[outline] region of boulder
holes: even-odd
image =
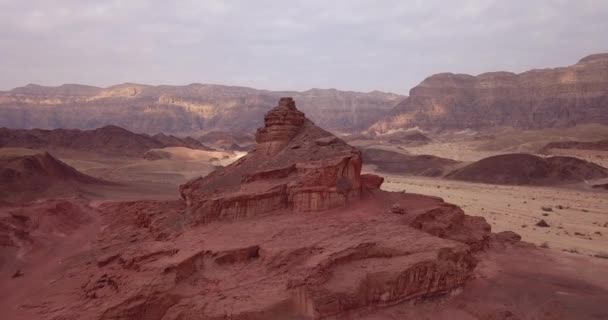
[[[379,176],[374,174],[362,174],[361,177],[362,185],[367,189],[371,190],[380,189],[380,188],[384,181],[384,177]]]

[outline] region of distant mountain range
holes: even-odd
[[[328,89],[313,89],[301,92],[291,91],[269,91],[242,87],[200,84],[181,86],[156,86],[127,83],[106,88],[69,84],[56,87],[47,87],[32,84],[0,93],[0,127],[21,128],[68,128],[91,129],[112,124],[135,132],[154,134],[160,132],[183,135],[198,135],[214,131],[238,133],[251,133],[262,124],[262,116],[283,96],[293,97],[302,111],[319,126],[335,132],[357,132],[366,131],[380,133],[416,127],[427,130],[473,129],[478,130],[500,126],[528,129],[573,126],[588,123],[608,124],[608,53],[587,56],[574,65],[567,67],[527,71],[519,74],[507,72],[491,72],[475,76],[463,74],[441,73],[429,77],[411,90],[409,97],[376,91],[366,93]]]
[[[67,128],[92,129],[112,124],[135,132],[155,134],[159,132],[190,135],[213,131],[224,131],[250,133],[262,124],[263,115],[283,96],[291,96],[298,102],[298,106],[318,125],[336,131],[361,130],[380,119],[405,97],[396,94],[379,92],[364,93],[329,89],[313,89],[302,92],[290,92],[258,90],[244,87],[198,84],[182,86],[155,86],[136,84],[123,84],[106,88],[69,84],[56,87],[48,87],[31,84],[26,86],[0,93],[0,127],[21,128]]]

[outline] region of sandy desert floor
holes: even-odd
[[[551,249],[589,255],[594,255],[608,252],[608,197],[607,192],[565,188],[508,186],[489,185],[419,177],[407,177],[383,174],[386,179],[382,189],[393,191],[402,191],[442,197],[446,201],[459,205],[470,215],[483,216],[492,226],[494,232],[511,230],[520,234],[524,240],[539,245],[547,246]],[[550,227],[539,227],[535,225],[541,220],[545,220]],[[552,211],[544,211],[542,207],[548,207]]]

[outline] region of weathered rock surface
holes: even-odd
[[[480,160],[464,167],[453,171],[446,175],[447,178],[466,181],[496,184],[531,185],[549,185],[582,182],[586,180],[608,178],[608,169],[587,161],[572,157],[557,156],[545,158],[529,154],[505,154],[490,157]]]
[[[64,85],[57,87],[46,87],[33,84],[0,93],[0,127],[21,128],[42,128],[46,129],[63,128],[92,129],[108,125],[116,125],[132,131],[153,134],[160,132],[189,135],[212,131],[224,131],[249,133],[260,125],[263,114],[282,96],[294,96],[299,102],[300,107],[317,123],[331,130],[361,130],[378,120],[404,98],[400,95],[375,91],[369,93],[316,89],[300,92],[284,92],[260,90],[242,87],[201,84],[193,84],[182,86],[156,86],[127,83],[106,88],[77,85]]]
[[[92,211],[82,199],[54,199],[52,200],[45,200],[14,206],[0,206],[0,269],[6,269],[5,265],[13,267],[20,262],[17,256],[24,256],[31,252],[51,245],[55,238],[61,238],[71,234],[83,226],[88,224],[93,220]]]
[[[452,232],[462,232],[462,217],[454,214],[454,209],[437,198],[375,190],[366,199],[354,201],[345,210],[341,208],[317,213],[293,212],[284,210],[252,219],[233,220],[227,223],[198,224],[190,219],[190,212],[182,201],[163,202],[151,201],[105,204],[100,207],[104,226],[91,252],[83,256],[84,260],[73,261],[63,267],[70,277],[62,277],[27,299],[32,302],[42,299],[46,302],[33,310],[25,308],[20,311],[35,317],[54,318],[126,319],[135,317],[143,319],[324,319],[336,316],[348,317],[349,312],[397,304],[403,301],[429,298],[448,293],[461,287],[471,275],[478,261],[473,255],[473,247],[462,242],[451,240]],[[403,216],[386,213],[395,202],[409,214]],[[485,234],[474,248],[482,248],[490,234],[486,229],[473,230]],[[434,223],[437,236],[427,233],[428,225]],[[422,218],[425,222],[422,228],[417,225]]]
[[[141,157],[147,150],[168,147],[185,147],[203,150],[212,150],[193,138],[179,138],[171,135],[159,134],[152,136],[134,133],[116,126],[107,126],[93,130],[61,129],[48,130],[36,129],[16,129],[0,128],[0,147],[16,147],[47,150],[72,150],[106,154]]]
[[[591,123],[608,124],[608,54],[598,54],[581,59],[577,64],[567,67],[551,69],[533,70],[518,74],[506,72],[492,72],[474,76],[463,74],[442,73],[431,76],[410,91],[410,95],[392,110],[391,115],[371,126],[371,131],[386,132],[391,130],[418,127],[430,129],[480,129],[498,126],[507,126],[526,129],[573,126],[578,124]]]

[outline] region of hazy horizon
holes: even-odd
[[[4,55],[0,61],[0,90],[8,90],[31,83],[53,86],[69,83],[106,87],[127,82],[155,85],[184,85],[195,83],[241,86],[277,91],[302,91],[317,88],[367,92],[376,90],[407,95],[411,88],[430,75],[441,72],[476,74],[493,71],[522,72],[528,70],[572,65],[585,56],[608,51],[604,38],[608,25],[608,2],[596,0],[578,1],[515,1],[473,0],[450,3],[439,1],[385,1],[381,7],[375,1],[298,1],[286,3],[275,1],[183,1],[169,4],[159,1],[86,1],[64,0],[49,2],[39,0],[25,1],[0,0],[0,47]]]

